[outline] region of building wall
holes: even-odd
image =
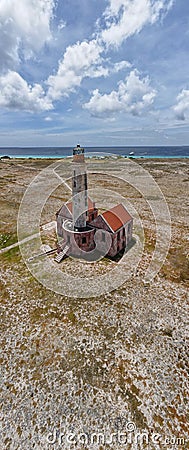
[[[62,229],[63,220],[64,220],[62,216],[61,215],[57,215],[57,233],[59,237],[63,237],[63,227]]]
[[[71,220],[72,220],[72,215],[66,205],[65,203],[60,210],[56,213],[57,229],[57,233],[59,237],[63,237],[63,231],[62,227],[64,220],[68,219]]]
[[[127,225],[128,242],[128,243],[130,242],[132,238],[133,228],[133,219],[131,219],[131,220]]]
[[[110,229],[102,217],[99,215],[92,223],[97,229],[101,229],[102,231],[104,230],[110,232],[112,241],[112,244],[110,249],[108,253],[108,256],[112,257],[114,256],[122,250],[127,247],[132,238],[132,234],[133,220],[132,220],[126,224],[116,232],[111,232],[110,231]]]
[[[66,204],[63,204],[62,208],[60,209],[56,215],[56,216],[58,215],[62,216],[62,218],[70,219],[70,220],[72,219],[72,215],[69,209]]]
[[[106,231],[111,232],[111,229],[110,229],[101,215],[100,215],[94,219],[95,220],[91,222],[92,226],[93,224],[95,228],[102,229]]]
[[[80,256],[82,255],[82,251],[88,252],[92,251],[95,247],[94,237],[96,229],[92,229],[88,231],[80,232],[69,231],[63,228],[63,238],[65,242],[69,247],[69,249],[68,254],[72,254],[76,256]]]
[[[69,211],[67,207],[64,204],[60,211],[56,214],[57,226],[57,233],[59,237],[63,237],[63,230],[62,228],[64,220],[68,219],[71,220],[72,220],[72,215]],[[92,209],[88,211],[87,216],[87,220],[90,224],[98,215],[98,209],[96,208]]]
[[[112,234],[112,245],[107,255],[112,257],[114,256],[122,250],[125,249],[131,240],[132,238],[132,234],[133,220],[130,221],[130,222],[125,225],[117,231],[113,233]]]
[[[96,208],[95,207],[92,211],[92,209],[88,211],[87,216],[87,222],[90,223],[97,218],[98,214],[98,209]]]
[[[62,228],[63,222],[66,218],[59,214],[57,214],[57,228],[58,236],[63,238],[67,242],[70,238],[70,253],[78,255],[82,253],[78,250],[77,246],[82,250],[88,252],[95,248],[94,237],[97,228],[101,230],[102,244],[103,248],[103,239],[106,234],[105,232],[103,237],[103,231],[109,231],[109,234],[112,240],[112,244],[108,253],[108,256],[113,257],[128,245],[132,238],[133,220],[132,220],[126,224],[116,232],[110,232],[106,223],[100,216],[96,217],[92,223],[94,224],[94,228],[92,230],[79,233],[65,230]],[[95,209],[93,213],[97,215],[99,210]],[[82,238],[86,238],[86,242],[82,242]],[[92,210],[88,213],[91,219],[90,213],[91,215]]]

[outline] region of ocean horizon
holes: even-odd
[[[95,156],[99,157],[110,156],[117,156],[139,158],[189,158],[189,146],[121,146],[117,147],[113,146],[108,146],[106,147],[85,147],[86,157]],[[40,158],[59,159],[73,156],[72,155],[73,147],[42,147],[0,147],[0,157],[7,156],[11,158]]]

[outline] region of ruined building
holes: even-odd
[[[88,197],[87,188],[87,174],[84,155],[84,149],[78,145],[73,150],[73,164],[72,187],[72,201],[65,203],[56,214],[58,236],[60,240],[58,246],[58,254],[55,259],[58,263],[66,256],[73,255],[71,256],[81,257],[90,261],[96,260],[100,254],[113,257],[127,247],[132,238],[133,219],[123,205],[119,204],[101,214],[99,214],[94,202]]]

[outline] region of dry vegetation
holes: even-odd
[[[187,326],[188,316],[189,259],[188,248],[188,214],[189,160],[139,160],[140,164],[150,172],[158,183],[169,205],[172,224],[172,239],[167,259],[153,283],[147,285],[143,283],[143,276],[155,247],[155,222],[149,207],[137,190],[108,176],[98,175],[98,186],[115,190],[132,202],[141,217],[145,235],[145,248],[137,274],[115,291],[102,296],[85,299],[76,299],[56,294],[46,289],[34,279],[24,263],[17,247],[1,254],[1,324],[2,420],[1,449],[20,450],[60,448],[57,441],[54,446],[47,443],[47,436],[51,431],[81,433],[104,432],[109,435],[119,429],[124,431],[126,422],[133,421],[138,431],[147,430],[150,437],[153,432],[162,434],[162,439],[158,444],[140,445],[134,443],[126,445],[111,444],[101,445],[69,445],[64,439],[61,448],[96,449],[165,449],[188,448],[188,383],[189,363]],[[0,249],[13,244],[17,241],[16,227],[19,204],[27,186],[35,175],[52,161],[42,160],[11,160],[0,163],[1,209]],[[50,197],[44,208],[41,219],[42,224],[54,220],[54,214],[70,194],[61,186]],[[91,268],[74,260],[66,259],[62,264],[62,270],[81,274],[87,269],[89,277]],[[106,272],[116,263],[105,258],[92,268],[99,274]],[[180,446],[173,444],[165,446],[162,440],[165,436],[185,439],[185,443]],[[43,234],[43,242],[55,246],[56,236],[52,230]],[[97,175],[89,175],[89,188],[94,188],[97,183]],[[97,166],[103,167],[104,161],[96,161]],[[69,161],[64,161],[65,166],[69,167]],[[124,160],[119,162],[124,169]]]

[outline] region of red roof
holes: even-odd
[[[95,204],[88,196],[88,211],[90,210],[94,210],[95,206]],[[69,203],[66,203],[67,208],[69,209],[70,213],[72,213],[72,202],[67,202]]]
[[[131,215],[128,212],[124,206],[125,205],[119,204],[109,210],[104,212],[102,215],[107,223],[114,232],[116,231],[132,219]]]

